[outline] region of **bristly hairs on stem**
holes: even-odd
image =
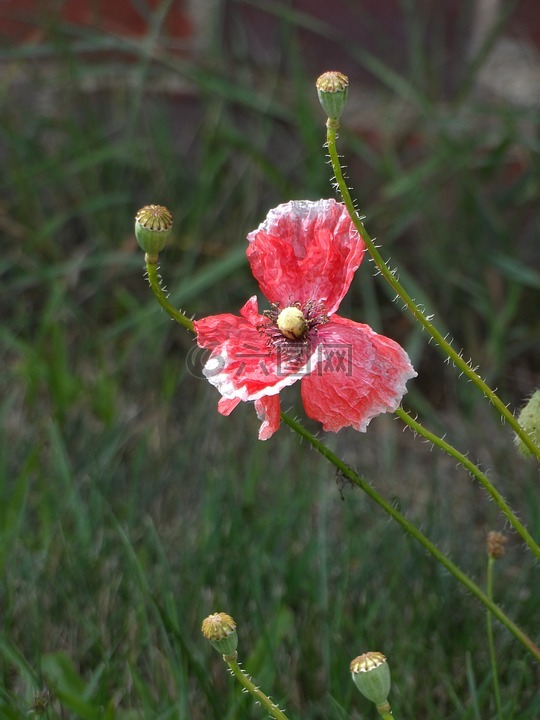
[[[162,278],[159,274],[157,263],[152,263],[146,260],[146,275],[151,288],[158,302],[171,318],[177,322],[189,331],[194,332],[194,326],[193,321],[188,318],[184,311],[180,311],[173,307],[162,287]]]
[[[524,542],[530,549],[538,560],[540,560],[540,547],[498,491],[485,473],[463,453],[459,451],[444,439],[431,432],[402,408],[398,408],[394,413],[415,432],[424,437],[456,460],[461,465],[479,482],[496,504],[509,523],[520,536]]]
[[[450,445],[425,429],[422,425],[403,412],[398,410],[396,414],[409,425],[413,424],[417,432],[436,444],[463,464],[480,482],[495,501],[508,520],[539,559],[540,559],[540,549],[521,522],[517,518],[486,476],[469,460]],[[189,331],[194,332],[193,321],[188,318],[184,312],[176,310],[169,301],[162,288],[162,279],[158,269],[157,262],[150,262],[147,257],[146,272],[149,284],[161,307],[176,321]]]
[[[424,548],[481,602],[493,613],[493,615],[540,661],[540,650],[524,632],[456,565],[433,544],[428,538],[376,492],[366,480],[352,469],[317,438],[310,433],[298,422],[281,412],[282,421],[296,432],[299,437],[308,441],[311,446],[319,452],[351,481],[362,489],[393,519],[418,541],[422,544]],[[184,314],[173,307],[162,291],[158,277],[156,256],[150,258],[146,256],[146,268],[151,289],[162,308],[175,320],[190,332],[194,332],[194,324]],[[437,438],[410,417],[408,424],[428,439],[436,438],[438,443],[449,445]],[[477,478],[482,474],[478,468],[463,456],[465,466],[474,468]],[[454,449],[453,455],[458,459],[460,454]],[[403,417],[409,417],[402,410]],[[516,518],[513,523],[520,525]],[[285,715],[281,714],[279,718],[283,719]],[[528,535],[523,527],[522,532]]]
[[[382,274],[415,318],[435,341],[446,355],[453,360],[454,364],[472,381],[505,419],[531,454],[540,460],[540,449],[524,430],[514,416],[491,388],[487,384],[460,356],[418,307],[412,298],[388,269],[361,220],[354,201],[353,201],[343,174],[336,144],[337,136],[337,130],[335,123],[327,122],[326,144],[335,178],[338,184],[341,197],[360,236],[366,245],[375,263],[379,268]]]
[[[540,648],[491,600],[487,596],[475,582],[471,579],[412,523],[381,496],[377,492],[364,477],[357,473],[326,446],[316,438],[303,426],[282,412],[281,417],[282,421],[310,443],[317,451],[337,468],[342,471],[343,475],[360,488],[409,534],[422,544],[426,551],[430,554],[479,600],[518,640],[536,659],[540,661]]]

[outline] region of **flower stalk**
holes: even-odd
[[[360,488],[406,531],[411,535],[473,595],[497,618],[536,659],[540,661],[540,649],[532,641],[463,571],[448,558],[414,525],[391,504],[378,494],[364,478],[354,471],[325,445],[298,422],[282,412],[281,420],[306,441],[334,466],[345,477]],[[156,264],[147,261],[148,280],[152,290],[161,307],[176,321],[189,331],[194,333],[194,326],[192,321],[172,306],[161,287]],[[448,444],[447,452],[452,446],[429,432],[402,410],[398,410],[397,415],[415,430],[440,447]],[[482,472],[463,456],[467,468],[476,475]],[[453,449],[452,456],[456,457],[457,450]],[[529,536],[523,527],[524,535]],[[236,671],[232,666],[231,668],[236,676]]]
[[[493,629],[492,614],[488,608],[486,612],[487,634],[493,687],[497,712],[498,720],[503,720],[501,697],[498,679],[498,673],[493,633]],[[487,594],[490,599],[493,599],[493,569],[495,561],[493,557],[488,557],[487,578]]]
[[[382,275],[415,318],[460,371],[473,382],[490,401],[504,419],[514,431],[521,442],[530,454],[540,460],[540,449],[529,435],[522,427],[512,413],[489,386],[462,357],[452,346],[429,319],[423,313],[413,299],[403,287],[392,270],[387,265],[367,231],[354,205],[348,188],[344,178],[337,150],[337,130],[335,123],[327,122],[326,143],[335,180],[343,201],[349,213],[354,224],[372,257],[375,264]]]
[[[473,595],[493,614],[536,659],[540,661],[540,648],[495,604],[491,598],[454,563],[412,523],[391,504],[387,501],[360,475],[351,468],[325,445],[297,421],[282,412],[281,415],[282,421],[303,438],[324,457],[346,478],[361,489],[394,520],[408,533],[415,539]]]
[[[394,413],[416,433],[422,436],[454,458],[478,481],[495,502],[502,513],[537,558],[540,561],[540,547],[506,502],[485,473],[484,473],[470,460],[449,443],[427,429],[402,408],[398,408]]]
[[[246,692],[250,693],[257,703],[264,707],[268,714],[278,720],[289,720],[284,712],[278,708],[272,700],[260,690],[240,666],[237,653],[238,639],[236,629],[236,623],[230,615],[220,612],[208,616],[202,623],[202,633],[215,649],[222,654],[223,659],[228,665],[231,672],[242,686]]]
[[[493,600],[493,574],[495,562],[503,556],[505,551],[504,547],[507,541],[507,537],[501,533],[493,531],[488,533],[487,542],[488,565],[487,566],[487,586],[486,591],[489,598]],[[488,609],[486,618],[487,626],[487,633],[494,694],[498,720],[504,720],[499,683],[493,631],[492,614]]]
[[[227,663],[231,672],[246,691],[250,693],[257,703],[259,703],[267,712],[271,716],[279,720],[288,720],[286,714],[276,706],[271,699],[260,690],[242,669],[236,659],[224,656],[224,659]]]
[[[146,261],[146,269],[148,282],[158,302],[171,318],[177,322],[188,331],[194,332],[193,321],[172,306],[162,288],[157,264],[150,261],[147,256]]]

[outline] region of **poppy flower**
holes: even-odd
[[[194,322],[199,347],[212,351],[203,369],[204,376],[220,391],[219,412],[227,416],[241,402],[253,401],[261,424],[259,438],[266,441],[280,427],[280,391],[300,379],[303,404],[308,416],[322,423],[324,429],[336,432],[347,425],[364,432],[371,419],[381,413],[396,410],[406,390],[406,382],[416,374],[405,351],[394,341],[376,333],[368,326],[339,316],[336,312],[364,255],[365,247],[344,205],[331,199],[316,201],[291,201],[270,211],[265,221],[248,236],[247,256],[254,276],[271,307],[260,314],[256,296],[251,297],[237,315],[224,314],[207,317]]]

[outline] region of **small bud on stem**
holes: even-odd
[[[540,446],[540,390],[536,390],[527,403],[520,412],[517,419],[519,424],[527,434],[531,440],[535,445]],[[516,434],[516,445],[523,456],[528,457],[534,455],[531,451]]]
[[[505,553],[505,546],[508,541],[508,537],[502,533],[497,531],[490,531],[487,536],[487,552],[489,556],[494,559],[499,559],[503,557]]]
[[[388,703],[388,696],[390,691],[391,683],[390,670],[385,656],[379,652],[369,652],[359,656],[352,661],[350,667],[353,681],[358,689],[365,697],[376,705],[380,714],[386,714],[390,712],[390,707]]]
[[[147,205],[138,211],[135,220],[135,232],[137,240],[140,246],[146,253],[145,260],[147,263],[154,264],[158,263],[158,254],[163,250],[172,230],[173,219],[171,214],[166,207],[157,205]]]
[[[207,617],[202,624],[202,631],[205,638],[209,640],[214,648],[223,655],[225,660],[236,659],[237,654],[236,651],[238,644],[238,639],[236,631],[236,624],[232,617],[227,614],[223,613],[215,613]]]
[[[339,128],[339,120],[345,107],[348,95],[349,79],[343,74],[336,71],[329,71],[322,74],[316,81],[316,85],[319,101],[328,117],[327,126],[336,128]]]

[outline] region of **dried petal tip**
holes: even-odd
[[[490,557],[494,559],[499,559],[505,555],[505,546],[508,541],[508,537],[500,532],[494,531],[490,531],[487,536],[487,552]]]
[[[157,262],[157,255],[164,249],[166,242],[172,231],[173,217],[166,207],[157,205],[147,205],[138,211],[135,220],[135,232],[138,243],[148,256],[147,259],[151,262]]]
[[[537,389],[518,415],[518,422],[536,445],[540,446],[540,390]],[[515,441],[519,451],[523,456],[528,457],[532,456],[532,452],[517,435]]]
[[[359,656],[352,661],[350,667],[352,678],[357,688],[364,696],[378,707],[382,706],[386,706],[391,684],[390,671],[386,658],[381,652],[369,652]]]
[[[208,639],[216,650],[225,656],[235,656],[238,643],[238,639],[236,631],[236,624],[232,617],[225,613],[214,613],[206,618],[202,624],[202,632],[206,639]]]
[[[328,71],[323,74],[317,79],[316,86],[320,103],[330,120],[339,120],[344,109],[348,95],[349,79],[343,74],[336,71]]]

